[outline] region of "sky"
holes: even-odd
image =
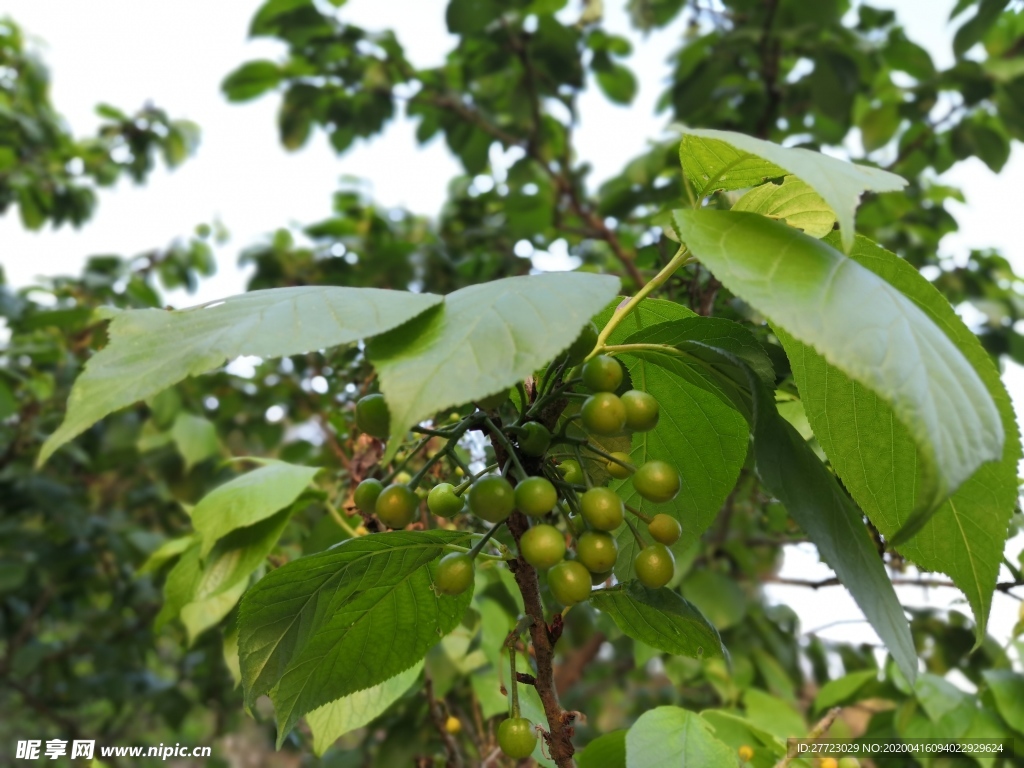
[[[151,100],[172,115],[199,123],[204,134],[197,155],[175,171],[156,170],[142,188],[125,181],[100,193],[97,215],[83,228],[26,232],[13,211],[0,218],[0,261],[14,286],[30,285],[39,276],[78,273],[87,256],[104,253],[132,255],[160,247],[191,232],[197,224],[219,219],[231,233],[231,241],[218,251],[219,274],[203,282],[197,295],[175,292],[167,298],[173,306],[186,306],[244,291],[245,275],[234,266],[237,253],[281,225],[310,223],[331,215],[331,196],[341,175],[367,178],[375,201],[425,214],[437,213],[450,180],[460,169],[440,140],[419,148],[411,121],[395,120],[381,137],[362,142],[339,159],[320,133],[301,151],[286,154],[279,145],[275,117],[278,100],[272,96],[239,105],[228,104],[219,93],[220,80],[244,60],[279,57],[283,47],[271,40],[247,40],[246,31],[258,0],[178,0],[174,3],[127,0],[0,0],[0,16],[10,15],[33,37],[52,71],[52,100],[77,135],[92,133],[99,121],[92,110],[101,100],[130,111]],[[616,173],[643,146],[623,137],[659,137],[667,120],[654,114],[654,104],[664,86],[665,60],[680,38],[681,23],[639,40],[629,29],[622,2],[606,0],[606,27],[637,39],[630,63],[641,84],[636,100],[627,108],[610,105],[591,86],[580,101],[581,127],[576,136],[579,155],[592,161],[594,184]],[[942,252],[962,261],[971,248],[999,247],[1020,272],[1024,272],[1024,243],[1019,236],[1019,199],[1024,177],[1024,151],[1018,144],[1001,176],[992,175],[978,160],[964,161],[944,176],[946,182],[963,188],[970,205],[950,205],[962,228],[942,242]],[[394,28],[414,65],[436,64],[452,41],[444,25],[445,0],[348,0],[343,18],[370,29]],[[954,0],[874,0],[873,5],[897,9],[911,37],[927,47],[940,67],[950,64],[953,27],[946,22]],[[772,595],[798,606],[807,630],[860,615],[845,590],[773,586]],[[790,550],[783,575],[813,578],[829,574],[812,551]],[[955,590],[898,589],[908,604],[947,606],[959,598]],[[999,637],[1007,637],[1016,615],[1016,602],[997,593],[990,630]],[[822,634],[829,637],[871,640],[874,634],[863,624],[840,624]],[[1024,413],[1024,371],[1014,367],[1004,376],[1019,413]]]

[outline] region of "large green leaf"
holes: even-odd
[[[674,212],[682,239],[724,285],[768,317],[774,325],[816,350],[832,365],[891,404],[897,417],[906,425],[918,447],[922,461],[917,501],[921,510],[934,510],[985,462],[1002,456],[1005,431],[995,404],[982,379],[953,342],[920,307],[879,276],[827,244],[763,217],[747,213],[704,210]]]
[[[981,377],[990,399],[994,399],[1006,437],[999,462],[984,464],[925,522],[920,532],[898,547],[901,554],[926,569],[946,572],[966,595],[976,616],[978,639],[983,636],[1017,488],[1017,463],[1020,456],[1020,441],[1010,400],[989,356],[976,337],[958,317],[946,299],[909,264],[864,238],[858,238],[850,257],[900,291],[939,328]],[[883,535],[891,537],[904,527],[920,503],[920,452],[905,426],[895,417],[892,409],[869,390],[849,378],[808,347],[780,331],[810,423],[823,450],[855,500]],[[961,411],[970,409],[971,403],[950,403],[945,417],[953,421]]]
[[[595,608],[608,614],[625,634],[648,645],[671,654],[705,659],[724,656],[724,650],[718,632],[692,604],[670,589],[651,590],[634,580],[614,587],[593,591],[590,602]]]
[[[727,745],[715,738],[713,728],[698,714],[674,706],[662,706],[647,711],[635,722],[626,735],[626,768],[659,768],[666,765],[675,768],[735,768],[738,764],[737,754]]]
[[[786,148],[776,144],[737,133],[710,129],[684,129],[680,152],[683,169],[700,197],[720,189],[729,190],[755,186],[765,179],[793,174],[815,190],[837,216],[845,251],[853,244],[855,213],[861,194],[866,191],[884,192],[901,190],[908,182],[897,175],[875,168],[852,164],[820,153],[801,148]]]
[[[863,522],[859,511],[798,432],[778,414],[772,394],[750,374],[755,396],[754,448],[757,471],[766,489],[781,501],[790,515],[806,533],[818,549],[821,557],[834,571],[862,610],[905,676],[912,681],[916,678],[917,658],[908,622],[880,558]]]
[[[369,724],[388,709],[391,705],[405,694],[417,680],[423,668],[422,660],[398,675],[374,686],[351,694],[329,703],[306,714],[305,718],[313,737],[313,752],[320,757],[340,736]]]
[[[390,409],[392,438],[383,462],[392,458],[408,428],[444,408],[480,399],[505,390],[555,357],[575,340],[583,326],[612,299],[620,285],[617,277],[582,273],[550,273],[541,275],[508,278],[461,289],[445,297],[444,305],[416,320],[371,341],[368,352],[380,376],[381,388]]]
[[[467,544],[469,533],[437,530],[414,532],[392,532],[350,539],[325,552],[295,560],[270,573],[247,592],[239,609],[239,650],[246,700],[251,703],[261,694],[270,693],[277,713],[280,743],[301,716],[334,700],[391,679],[422,659],[431,646],[457,626],[472,596],[472,589],[456,597],[435,594],[433,564],[448,544]]]
[[[642,498],[634,489],[629,479],[612,483],[627,504],[649,515],[660,513],[670,514],[682,523],[682,537],[672,549],[679,555],[697,541],[715,518],[735,484],[746,456],[749,439],[746,421],[728,402],[728,398],[714,391],[715,384],[707,379],[701,366],[691,367],[680,361],[660,355],[656,359],[649,355],[622,355],[634,386],[653,395],[661,405],[661,418],[653,431],[633,434],[630,457],[638,465],[655,459],[669,462],[680,472],[681,492],[672,502],[655,504]],[[683,323],[701,322],[693,312],[673,302],[647,299],[620,323],[609,339],[609,344],[620,344],[668,321]],[[616,567],[617,579],[624,581],[635,577],[634,560],[640,546],[624,524],[616,534],[620,552]],[[640,525],[640,537],[649,542],[646,527]],[[598,319],[599,323],[612,313],[607,309]]]
[[[278,461],[270,461],[262,466],[244,474],[216,488],[205,496],[192,511],[192,525],[202,536],[202,557],[209,553],[219,539],[235,529],[253,524],[269,517],[293,503],[310,483],[321,468],[296,465]]]
[[[245,355],[275,357],[298,354],[349,343],[390,330],[443,301],[440,296],[364,288],[324,287],[290,287],[251,292],[183,310],[146,309],[116,312],[109,327],[109,343],[88,362],[71,391],[63,424],[44,443],[37,462],[42,465],[55,450],[110,413],[162,391],[189,376],[202,374],[223,365],[226,360]]]
[[[586,748],[576,756],[577,768],[626,768],[626,730],[617,730],[603,734],[587,744]]]
[[[170,434],[184,460],[186,473],[196,464],[206,459],[217,455],[221,449],[214,424],[207,419],[184,412],[179,412],[172,427]]]
[[[1011,670],[987,670],[982,673],[994,699],[997,710],[1009,726],[1018,732],[1024,734],[1024,676]]]

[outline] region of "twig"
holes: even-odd
[[[436,699],[434,695],[432,680],[429,675],[425,677],[425,690],[429,704],[430,713],[435,726],[445,746],[447,755],[446,768],[463,768],[464,762],[458,743],[446,727],[447,716],[443,704]]]

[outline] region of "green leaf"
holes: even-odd
[[[879,169],[852,164],[820,153],[800,148],[785,148],[773,143],[728,131],[685,128],[680,153],[684,171],[700,197],[720,189],[729,190],[755,186],[766,179],[792,174],[813,188],[836,214],[840,228],[844,250],[851,248],[854,238],[854,217],[861,194],[866,191],[900,191],[907,183],[901,177]]]
[[[635,97],[638,88],[638,84],[635,76],[628,68],[620,64],[611,63],[605,68],[600,69],[595,72],[596,80],[602,91],[609,100],[617,104],[624,105],[630,104]]]
[[[184,552],[195,543],[195,537],[193,533],[182,537],[167,540],[152,552],[136,573],[139,576],[157,572],[168,562]]]
[[[376,685],[404,671],[424,657],[428,649],[457,626],[472,596],[472,589],[456,597],[436,595],[432,562],[441,556],[447,544],[466,545],[469,533],[434,530],[415,532],[400,531],[350,539],[325,552],[295,560],[271,572],[247,592],[239,609],[239,650],[246,701],[251,704],[259,695],[270,693],[277,712],[279,743],[302,715],[339,698]]]
[[[291,510],[285,510],[254,525],[233,531],[218,542],[211,553],[204,558],[198,542],[186,551],[169,573],[164,588],[164,604],[154,626],[158,629],[179,615],[187,630],[190,644],[204,631],[216,624],[227,615],[247,588],[249,576],[261,565],[280,537],[291,515]]]
[[[980,41],[996,21],[1009,3],[1009,0],[980,0],[977,13],[963,24],[954,35],[953,44],[953,51],[958,58],[963,56],[967,51]]]
[[[904,295],[943,333],[981,378],[989,400],[994,400],[1005,436],[1000,461],[983,464],[924,524],[919,533],[897,547],[902,555],[926,570],[945,572],[966,595],[975,615],[977,639],[983,639],[1009,520],[1017,497],[1017,464],[1022,452],[1012,404],[988,353],[941,294],[909,264],[865,238],[859,238],[849,257]],[[847,489],[880,532],[889,539],[903,529],[921,503],[920,453],[908,430],[893,415],[893,410],[868,389],[853,381],[812,350],[780,332],[811,425],[820,444]],[[942,412],[950,420],[976,404],[959,397]]]
[[[870,682],[877,680],[878,674],[877,670],[869,669],[854,671],[838,679],[831,680],[821,687],[815,699],[814,709],[819,712],[840,704],[844,704],[851,700],[862,688]]]
[[[617,277],[582,273],[550,273],[533,276],[513,277],[464,288],[445,297],[443,306],[370,342],[368,353],[377,370],[391,417],[391,439],[382,463],[391,460],[409,428],[439,410],[477,400],[509,388],[565,350],[577,337],[581,328],[614,297],[618,287]]]
[[[750,761],[751,766],[772,765],[787,752],[786,742],[778,737],[743,717],[721,709],[709,709],[701,712],[700,716],[713,727],[717,738],[736,750],[745,745],[754,749],[754,759]],[[766,752],[770,759],[762,762],[757,759],[761,751]]]
[[[995,701],[996,709],[1009,726],[1018,732],[1024,734],[1024,676],[1010,670],[986,670],[982,673]]]
[[[834,571],[862,610],[905,676],[913,682],[917,669],[917,656],[907,620],[877,551],[862,521],[860,513],[799,433],[777,413],[772,395],[750,373],[751,387],[755,389],[754,410],[754,446],[757,471],[766,489],[782,502],[791,516],[809,536],[823,559]]]
[[[626,768],[626,737],[627,731],[623,729],[613,731],[603,734],[590,742],[576,757],[577,768]]]
[[[278,461],[268,461],[265,465],[240,476],[214,489],[197,504],[192,513],[192,525],[202,537],[202,557],[210,552],[218,540],[233,530],[256,523],[269,517],[292,504],[310,484],[320,468],[294,465]]]
[[[450,0],[446,12],[446,21],[448,30],[451,34],[464,35],[470,35],[482,32],[486,26],[502,14],[501,5],[493,0]]]
[[[802,716],[786,701],[756,688],[747,688],[743,695],[743,704],[750,722],[757,727],[781,739],[804,737],[808,728]]]
[[[242,102],[250,100],[259,96],[278,85],[282,78],[282,73],[279,67],[275,62],[267,60],[256,60],[247,62],[228,75],[221,84],[221,89],[230,102]]]
[[[91,358],[73,386],[64,423],[44,443],[37,462],[41,466],[55,450],[110,413],[135,402],[150,397],[189,376],[208,372],[239,356],[281,357],[347,344],[392,329],[442,301],[439,296],[376,289],[302,286],[256,291],[183,310],[170,311],[154,309],[121,311],[113,315],[107,346]]]
[[[207,419],[180,411],[171,430],[171,436],[185,462],[185,472],[188,473],[191,468],[201,461],[219,454],[221,449],[217,434],[215,425]]]
[[[320,757],[339,738],[345,734],[369,724],[381,715],[416,683],[423,668],[422,661],[398,675],[374,686],[338,699],[306,714],[305,718],[313,736],[313,752]]]
[[[736,581],[720,573],[701,568],[688,574],[681,586],[681,593],[697,610],[719,630],[725,630],[738,624],[745,617],[747,610],[746,597]]]
[[[662,404],[662,416],[654,430],[633,434],[630,455],[636,465],[655,459],[667,461],[679,471],[682,483],[680,493],[671,503],[655,504],[642,498],[633,488],[630,479],[611,484],[628,504],[647,514],[667,513],[678,519],[683,525],[682,537],[672,548],[678,557],[696,541],[710,525],[735,484],[746,456],[749,441],[747,423],[714,382],[709,380],[700,366],[692,367],[679,360],[662,355],[622,355],[634,387],[647,391]],[[672,333],[703,341],[729,336],[737,325],[727,329],[718,321],[704,323],[693,312],[673,302],[647,299],[619,324],[609,339],[609,345],[647,338],[677,338]],[[620,582],[635,577],[634,560],[640,547],[624,524],[616,534],[620,552],[615,573]],[[609,308],[597,318],[599,327],[612,314]],[[753,354],[753,350],[738,342],[735,347]],[[661,327],[667,321],[672,321],[675,331]],[[645,528],[640,535],[646,540],[650,539]]]
[[[732,206],[732,210],[756,213],[774,219],[783,221],[813,237],[820,238],[832,231],[836,218],[835,213],[816,191],[804,182],[793,176],[786,176],[781,185],[770,183],[763,184],[749,191]]]
[[[712,727],[698,715],[678,707],[664,706],[646,711],[629,730],[626,737],[626,764],[628,768],[651,768],[655,766],[672,766],[676,768],[727,768],[739,766],[737,755],[730,747],[714,737]]]
[[[1002,455],[1005,431],[995,404],[977,372],[924,311],[881,277],[827,244],[765,218],[746,213],[704,210],[675,212],[676,225],[688,246],[727,288],[767,316],[775,326],[821,353],[830,363],[892,405],[894,413],[906,425],[919,448],[923,464],[918,508],[933,511],[984,463]]]
[[[648,645],[671,654],[705,659],[724,656],[724,649],[717,631],[693,605],[669,589],[651,590],[634,580],[614,587],[593,591],[590,602],[595,608],[608,614],[625,634]]]

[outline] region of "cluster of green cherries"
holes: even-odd
[[[531,520],[531,527],[519,538],[519,556],[546,575],[551,595],[567,607],[588,600],[594,585],[603,583],[611,576],[620,552],[614,532],[627,523],[641,547],[633,562],[636,578],[650,589],[665,587],[674,577],[675,561],[670,547],[679,540],[682,530],[679,521],[663,512],[650,517],[626,505],[613,489],[593,484],[581,461],[564,457],[558,464],[544,460],[551,446],[565,441],[564,429],[555,437],[540,421],[528,420],[509,429],[510,446],[522,456],[541,460],[540,466],[550,474],[520,475],[515,486],[503,475],[491,474],[469,478],[457,486],[443,481],[433,487],[425,498],[430,513],[446,519],[468,512],[498,528],[516,509]],[[589,390],[577,417],[587,435],[607,437],[653,430],[659,419],[659,402],[648,393],[633,389],[617,395],[623,383],[623,367],[612,357],[598,354],[585,362],[576,380]],[[678,472],[665,461],[651,460],[636,468],[625,452],[607,453],[579,437],[574,445],[591,453],[592,460],[602,463],[609,477],[620,479],[631,477],[634,490],[652,504],[672,501],[682,486]],[[395,482],[385,486],[377,479],[366,479],[355,488],[354,503],[364,513],[373,514],[388,527],[401,529],[413,521],[421,499],[408,484]],[[434,583],[439,594],[461,595],[474,582],[474,559],[480,547],[469,552],[457,551],[444,555],[437,566]],[[523,758],[532,754],[537,738],[528,719],[512,716],[501,723],[498,732],[499,745],[508,757]],[[356,425],[371,435],[387,437],[389,417],[381,395],[367,395],[356,404]],[[586,330],[574,347],[582,346],[581,360],[594,346],[595,328],[589,336]],[[646,524],[652,543],[643,541],[627,511]],[[574,541],[575,558],[568,559],[567,537]],[[551,523],[564,518],[569,536]]]

